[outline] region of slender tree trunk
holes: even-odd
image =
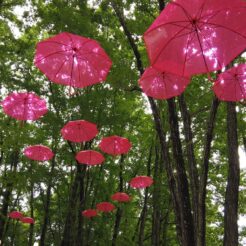
[[[34,208],[33,204],[34,198],[34,190],[33,173],[33,161],[31,161],[30,168],[30,191],[31,189],[30,198],[30,217],[33,218],[34,218]],[[33,246],[33,242],[34,228],[34,224],[30,224],[29,229],[29,237],[28,246]]]
[[[55,161],[55,157],[54,157],[51,162],[51,168],[49,176],[49,180],[47,190],[46,198],[46,202],[44,208],[44,219],[42,227],[40,241],[39,245],[42,246],[46,245],[45,244],[45,239],[48,225],[49,221],[50,203],[51,196],[52,180],[54,173]]]
[[[2,246],[4,243],[4,234],[7,218],[8,210],[11,198],[14,182],[11,180],[7,182],[6,188],[3,194],[2,206],[0,212],[0,241],[2,242]],[[16,173],[17,166],[19,159],[19,152],[17,151],[15,151],[11,154],[10,158],[11,170],[13,173],[14,174],[12,178],[14,179],[14,177]]]
[[[190,181],[190,189],[192,197],[192,202],[193,220],[194,226],[195,240],[196,240],[198,221],[198,200],[199,192],[198,194],[199,189],[198,188],[199,186],[198,173],[196,165],[196,160],[194,152],[193,135],[191,127],[191,118],[189,113],[187,107],[184,96],[184,94],[178,97],[181,112],[183,120],[184,130],[185,139],[186,145],[186,149],[188,161],[188,169]]]
[[[121,208],[118,208],[116,213],[114,229],[112,241],[112,246],[116,246],[117,245],[116,242],[118,235],[120,227],[120,224],[123,212]],[[122,154],[120,159],[119,166],[119,192],[123,192],[123,164],[125,156],[123,155]]]
[[[161,175],[159,155],[159,150],[157,146],[156,145],[155,152],[155,160],[154,173],[153,177],[155,181],[154,183],[153,200],[153,205],[152,224],[152,228],[151,241],[153,246],[159,246],[160,244],[160,221],[161,217],[160,198],[160,190],[161,184],[160,179]]]
[[[149,188],[146,188],[144,194],[144,203],[142,211],[140,217],[140,221],[139,238],[139,246],[143,246],[144,244],[144,238],[145,232],[144,234],[145,227],[145,223],[147,214],[147,210],[148,194]],[[148,160],[147,165],[147,176],[150,176],[151,172],[151,168],[152,154],[152,146],[151,146]]]
[[[199,193],[198,222],[198,226],[197,245],[200,246],[205,246],[206,244],[206,239],[205,241],[206,235],[206,197],[207,189],[206,191],[209,166],[209,162],[211,149],[211,144],[212,142],[215,123],[217,111],[219,105],[219,101],[215,96],[214,98],[211,107],[209,117],[207,123],[207,130],[205,135],[204,150],[203,161],[202,161],[200,178],[199,189]]]
[[[224,237],[223,246],[234,246],[238,245],[238,226],[237,222],[238,218],[238,199],[240,176],[239,160],[238,151],[238,142],[237,127],[236,104],[233,102],[227,102],[227,131],[228,153],[229,164],[227,185],[225,199],[224,222]]]
[[[183,158],[181,142],[179,134],[179,128],[175,102],[174,99],[168,99],[169,124],[170,125],[173,150],[173,156],[176,163],[177,173],[177,178],[179,197],[179,201],[181,217],[182,242],[182,246],[191,246],[195,245],[194,228],[191,209],[188,182],[186,174],[184,159]]]

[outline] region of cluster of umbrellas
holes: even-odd
[[[228,64],[241,53],[245,51],[246,45],[246,30],[245,26],[246,18],[246,2],[242,0],[221,0],[211,1],[199,0],[194,2],[193,0],[176,0],[169,3],[144,34],[144,39],[151,65],[150,67],[146,69],[139,81],[141,88],[147,95],[157,99],[167,99],[182,94],[185,89],[190,82],[191,76],[198,74],[209,73],[215,71],[223,71]],[[221,73],[214,83],[213,90],[220,100],[229,101],[238,101],[246,99],[246,64],[234,64],[236,66]]]
[[[242,0],[224,0],[208,1],[176,0],[170,2],[144,34],[144,39],[151,64],[145,71],[139,81],[142,90],[149,96],[159,99],[167,99],[181,94],[190,82],[190,76],[222,70],[237,56],[246,49],[246,31],[245,27],[246,7],[246,2]],[[64,32],[42,41],[37,44],[34,63],[43,74],[52,82],[72,87],[80,88],[99,83],[105,80],[111,67],[112,62],[100,45],[95,40]],[[36,120],[47,113],[46,102],[33,92],[12,92],[1,102],[4,112],[8,115],[18,120],[24,121],[29,120]],[[241,64],[220,73],[214,84],[213,89],[218,98],[227,101],[238,101],[246,99],[246,64]],[[70,121],[60,130],[64,139],[72,142],[79,143],[92,140],[98,133],[97,126],[93,123],[83,120]],[[115,156],[125,154],[130,150],[131,144],[128,139],[118,136],[110,136],[102,139],[99,145],[100,151]],[[52,150],[42,145],[28,146],[24,151],[24,155],[35,161],[48,161],[54,157]],[[105,159],[100,152],[93,150],[81,150],[75,157],[78,163],[89,165],[98,165],[103,163]],[[103,212],[114,211],[115,207],[111,202],[101,202],[96,205],[96,209],[88,209],[82,212],[83,216],[90,217],[96,216],[98,211]],[[130,181],[130,187],[142,189],[149,186],[154,182],[149,176],[137,176]],[[123,202],[130,202],[129,194],[118,192],[111,196],[112,201]],[[10,218],[19,219],[24,223],[34,223],[33,218],[23,217],[19,211],[14,211],[9,214]]]
[[[98,43],[94,40],[75,35],[70,33],[64,32],[38,43],[35,56],[35,65],[53,82],[71,87],[81,88],[98,83],[105,80],[112,63],[108,56]],[[46,102],[33,92],[13,92],[6,97],[1,103],[6,114],[18,120],[24,121],[31,120],[37,120],[47,112]],[[85,120],[68,121],[61,130],[61,134],[64,139],[75,143],[79,143],[89,141],[96,137],[98,130],[96,124]],[[99,147],[102,152],[115,156],[128,153],[131,147],[130,141],[126,138],[114,135],[114,136],[105,137],[99,142]],[[24,148],[24,155],[28,158],[35,161],[49,161],[54,157],[54,153],[49,147],[41,145],[33,145]],[[92,166],[103,164],[105,158],[100,152],[93,150],[82,150],[76,154],[75,158],[79,164],[83,164]],[[97,210],[93,209],[89,209],[82,212],[83,216],[89,217],[93,217],[97,215],[97,211],[106,212],[114,211],[115,207],[111,202],[101,202],[96,205]],[[131,180],[130,186],[134,188],[144,188],[150,186],[153,182],[152,178],[145,176],[140,176]],[[130,196],[123,192],[117,192],[111,196],[111,200],[119,202],[130,202]],[[24,223],[34,223],[34,218],[24,217],[19,211],[14,211],[9,214],[10,218],[19,219]]]

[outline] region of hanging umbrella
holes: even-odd
[[[20,219],[24,216],[23,215],[21,212],[17,211],[13,211],[9,213],[8,217],[9,217],[13,219]]]
[[[90,218],[97,216],[97,211],[94,209],[89,209],[82,211],[82,215],[85,217]]]
[[[167,99],[182,94],[186,87],[189,83],[191,79],[184,77],[182,77],[178,75],[166,72],[160,72],[154,68],[150,67],[145,70],[145,71],[141,78],[140,77],[139,83],[142,89],[145,93],[147,95],[154,98],[159,99]]]
[[[227,101],[239,101],[245,99],[246,99],[246,64],[241,64],[226,71],[220,74],[217,81],[214,84],[213,89],[216,95],[220,100]]]
[[[45,161],[49,160],[53,158],[54,154],[51,149],[45,146],[41,145],[34,145],[27,147],[24,151],[24,155],[30,159],[32,160],[41,161]]]
[[[96,124],[83,120],[77,120],[75,121],[70,121],[61,129],[61,133],[64,139],[74,142],[81,142],[88,141],[92,139],[96,136],[98,132]]]
[[[42,99],[34,93],[33,92],[27,93],[29,92],[21,93],[14,92],[10,94],[2,101],[2,103],[3,109],[6,114],[18,120],[36,120],[40,118],[42,116],[47,113],[47,109],[45,100]]]
[[[147,176],[138,176],[134,178],[130,181],[130,186],[133,188],[137,188],[139,189],[148,187],[152,185],[153,183],[153,179],[151,177]]]
[[[246,1],[240,0],[218,0],[214,1],[208,0],[176,0],[170,2],[162,12],[156,19],[144,34],[144,38],[151,64],[153,66],[160,71],[165,71],[183,76],[189,76],[219,70],[226,66],[246,48],[246,30],[245,26],[246,20]]]
[[[105,80],[112,64],[111,60],[98,43],[94,40],[69,33],[64,32],[38,43],[36,49],[35,59],[34,63],[48,78],[50,80],[56,83],[81,88],[95,84]]]
[[[130,200],[130,196],[127,194],[123,192],[118,192],[114,194],[111,196],[111,198],[112,200],[120,202],[129,202]]]
[[[131,148],[131,144],[129,140],[126,138],[125,138],[118,136],[109,136],[111,137],[106,137],[102,139],[99,145],[99,148],[104,152],[113,155],[117,155],[126,154],[129,150]]]
[[[86,150],[84,151],[80,151],[76,156],[76,160],[80,163],[88,165],[97,165],[102,164],[105,159],[103,155],[100,153],[96,151],[90,150]]]
[[[101,202],[100,204],[99,202],[96,206],[99,211],[107,213],[112,211],[116,208],[115,207],[112,203],[108,202]]]
[[[19,220],[23,223],[30,224],[34,224],[35,222],[33,218],[29,217],[23,217]]]

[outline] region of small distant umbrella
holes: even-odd
[[[100,202],[102,203],[98,203],[96,206],[96,207],[99,211],[107,213],[112,211],[116,208],[115,207],[112,203],[108,202]]]
[[[100,153],[96,151],[90,150],[86,150],[84,151],[80,151],[76,156],[76,160],[80,163],[88,165],[97,165],[102,164],[105,159],[103,155]]]
[[[239,101],[245,99],[246,99],[246,64],[241,64],[226,71],[220,74],[217,81],[215,83],[213,87],[213,89],[216,95],[220,100],[227,101]]]
[[[97,211],[94,209],[89,209],[82,211],[82,215],[85,217],[90,218],[97,216]]]
[[[20,219],[22,223],[30,224],[34,224],[35,222],[33,218],[29,217],[23,217]]]
[[[189,83],[190,79],[186,77],[182,77],[178,75],[166,72],[160,72],[154,68],[150,67],[145,70],[145,71],[141,78],[140,77],[139,83],[141,87],[145,94],[151,97],[158,99],[167,99],[182,94],[186,87]]]
[[[94,138],[98,133],[97,127],[96,124],[83,120],[77,120],[75,121],[70,121],[61,129],[61,133],[64,139],[74,142],[81,142],[88,141]]]
[[[123,192],[118,192],[114,194],[111,196],[111,198],[112,200],[120,202],[129,202],[130,200],[130,196],[127,194]]]
[[[74,87],[81,88],[98,83],[105,80],[112,64],[112,62],[106,53],[99,44],[94,40],[66,32],[64,32],[38,43],[36,49],[35,59],[34,63],[50,80],[56,83]]]
[[[106,137],[102,139],[99,145],[100,149],[104,152],[108,154],[114,155],[118,155],[125,154],[128,152],[131,147],[131,145],[130,141],[126,138],[125,138],[118,136],[109,136],[111,137]]]
[[[24,151],[24,155],[30,159],[38,161],[45,161],[49,160],[53,158],[54,154],[51,150],[51,149],[45,146],[41,145],[34,145],[27,147]]]
[[[139,189],[148,187],[152,185],[153,183],[153,179],[151,177],[147,176],[138,176],[134,178],[130,181],[130,186],[133,188],[137,188]]]
[[[10,94],[2,101],[2,103],[3,109],[6,114],[18,120],[36,120],[40,118],[42,116],[47,113],[47,109],[45,100],[42,99],[34,93],[33,92],[27,93],[29,92],[21,93],[14,92]]]
[[[20,219],[24,216],[23,215],[21,212],[17,211],[13,211],[9,213],[8,217],[9,217],[13,219]]]

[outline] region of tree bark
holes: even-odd
[[[51,196],[52,180],[54,173],[55,161],[55,157],[54,157],[51,162],[51,168],[49,176],[48,189],[47,187],[46,202],[44,208],[44,219],[42,227],[40,241],[39,245],[41,246],[45,246],[45,239],[48,225],[49,221],[50,203]]]
[[[239,192],[240,172],[239,164],[238,147],[237,123],[236,108],[236,104],[233,102],[227,102],[227,134],[228,152],[228,156],[229,164],[227,185],[225,199],[224,222],[224,237],[223,246],[234,246],[238,245],[238,226],[237,222],[238,218],[238,196]]]
[[[31,189],[30,196],[30,217],[33,218],[34,218],[34,203],[33,205],[34,199],[34,190],[33,173],[33,161],[31,161],[30,168],[30,191]],[[34,224],[30,224],[29,231],[29,237],[28,246],[33,246],[34,227]]]
[[[207,130],[205,135],[204,148],[204,152],[203,159],[201,167],[200,181],[199,186],[199,193],[198,222],[198,226],[197,245],[200,246],[205,246],[206,244],[206,239],[205,241],[206,235],[206,197],[207,189],[206,191],[209,166],[209,162],[211,149],[211,144],[212,142],[215,123],[217,111],[220,102],[219,101],[215,96],[214,98],[211,107],[209,117],[207,123]]]
[[[181,221],[182,241],[182,246],[191,246],[195,245],[194,228],[193,222],[190,202],[190,198],[188,184],[182,150],[181,142],[179,134],[179,128],[175,102],[174,99],[168,99],[169,124],[170,126],[172,143],[173,151],[173,156],[176,163],[177,173],[177,184],[179,196],[180,214]]]

